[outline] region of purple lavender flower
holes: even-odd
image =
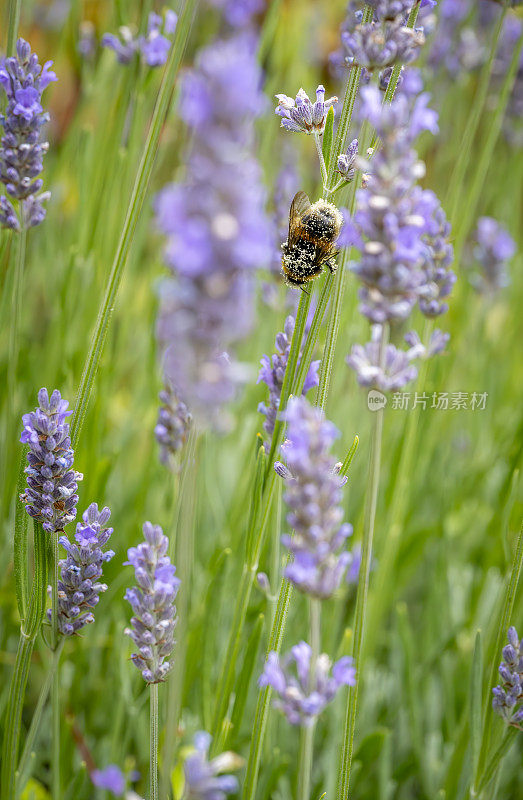
[[[24,503],[27,513],[43,526],[44,530],[51,532],[63,531],[66,524],[75,518],[78,499],[76,483],[84,477],[73,469],[74,456],[69,435],[69,425],[65,420],[73,412],[68,410],[68,402],[62,399],[59,390],[54,390],[50,399],[46,388],[42,388],[38,393],[39,408],[23,416],[24,429],[19,440],[30,447],[27,457],[29,466],[24,469],[27,474],[27,488],[20,498]]]
[[[137,53],[141,55],[142,61],[150,67],[163,66],[167,60],[171,45],[171,41],[167,36],[173,34],[176,28],[177,16],[173,10],[167,9],[164,20],[159,14],[151,12],[148,19],[147,35],[143,36],[136,36],[130,28],[126,26],[120,27],[118,36],[110,33],[104,34],[101,41],[102,46],[114,51],[119,63],[126,65],[132,61]]]
[[[160,462],[174,470],[176,465],[175,457],[186,443],[192,419],[185,404],[179,400],[174,390],[170,384],[166,383],[165,389],[159,393],[159,398],[162,404],[159,410],[158,419],[155,429],[155,435],[160,447]]]
[[[373,8],[379,20],[384,20],[389,21],[394,20],[398,17],[403,18],[407,16],[414,4],[416,0],[367,0],[368,4]]]
[[[427,248],[423,266],[423,270],[425,274],[424,285],[420,291],[419,306],[423,314],[428,317],[436,317],[448,311],[448,304],[442,301],[449,296],[456,281],[456,274],[449,268],[453,261],[454,253],[453,248],[449,241],[451,227],[436,195],[430,190],[422,190],[416,186],[413,194],[414,198],[418,198],[418,213],[423,217],[425,232],[422,238]]]
[[[134,615],[131,619],[132,626],[124,631],[130,637],[138,648],[138,653],[132,654],[131,659],[147,683],[157,683],[163,681],[172,667],[172,663],[167,660],[171,654],[174,644],[174,631],[176,623],[176,611],[174,603],[180,582],[175,576],[175,567],[171,564],[167,551],[169,543],[160,526],[146,522],[143,526],[145,541],[128,550],[128,559],[125,563],[133,566],[138,587],[127,589],[125,597],[132,607]]]
[[[417,56],[419,48],[423,45],[425,38],[422,30],[406,27],[401,17],[396,17],[391,20],[358,24],[353,31],[343,31],[342,36],[342,43],[345,53],[345,63],[350,66],[356,65],[365,68],[371,72],[376,69],[381,69],[397,64],[407,64],[413,61]]]
[[[418,357],[418,353],[413,353],[400,350],[392,344],[386,345],[383,365],[380,364],[380,349],[381,325],[372,325],[372,340],[363,346],[358,344],[352,347],[350,356],[346,359],[347,363],[356,373],[358,382],[362,387],[378,389],[383,392],[397,391],[417,377],[417,369],[411,364],[413,357]]]
[[[339,156],[338,161],[338,172],[349,182],[353,180],[356,170],[356,166],[355,164],[358,153],[358,139],[353,139],[348,148],[346,153]]]
[[[264,10],[265,6],[265,0],[206,0],[209,4],[223,10],[225,20],[234,28],[244,28],[250,23],[253,16]]]
[[[112,764],[101,770],[95,769],[90,775],[92,783],[95,787],[109,791],[115,796],[118,797],[124,793],[126,785],[125,776],[117,765]]]
[[[523,719],[523,641],[520,641],[516,630],[512,625],[507,634],[509,643],[502,651],[503,659],[499,668],[499,673],[502,679],[502,683],[493,689],[493,709],[508,723],[522,729]]]
[[[426,346],[422,343],[420,337],[415,331],[411,331],[404,335],[405,340],[410,348],[409,353],[410,359],[417,358],[426,359],[443,352],[450,338],[450,334],[445,333],[438,329],[432,332],[429,342]]]
[[[488,292],[492,293],[509,285],[510,280],[507,268],[507,263],[515,253],[516,248],[515,243],[510,235],[495,219],[488,217],[481,217],[478,221],[476,230],[473,237],[477,244],[474,250],[474,256],[481,269],[481,273],[474,276],[473,282],[478,291]]]
[[[290,510],[287,521],[295,534],[282,536],[282,541],[292,552],[295,560],[285,569],[285,576],[302,591],[316,597],[325,598],[332,596],[338,587],[351,560],[351,554],[345,550],[340,553],[347,539],[352,533],[352,525],[342,523],[343,512],[340,506],[344,481],[339,475],[335,459],[328,451],[339,434],[334,425],[326,420],[320,410],[310,405],[305,397],[290,399],[285,415],[288,425],[288,439],[282,447],[288,467],[276,463],[275,468],[286,480],[284,499]]]
[[[6,113],[0,116],[0,123],[4,130],[0,146],[0,179],[5,186],[8,195],[20,202],[20,217],[18,217],[11,200],[4,196],[0,198],[0,224],[10,229],[19,230],[21,226],[31,227],[42,223],[46,213],[42,203],[50,197],[50,192],[40,193],[43,183],[39,176],[43,168],[43,157],[48,149],[48,143],[41,140],[42,127],[49,119],[49,114],[43,111],[41,103],[42,93],[51,82],[57,80],[55,73],[49,69],[53,64],[49,60],[42,67],[27,42],[20,38],[17,42],[16,57],[9,57],[0,61],[0,84],[7,97]]]
[[[282,117],[281,126],[290,132],[302,132],[309,134],[322,135],[325,128],[326,119],[329,108],[339,101],[336,96],[325,100],[325,89],[321,84],[316,91],[316,100],[313,104],[304,90],[300,88],[295,100],[284,94],[277,94],[278,104],[275,110],[276,114]]]
[[[234,753],[226,752],[210,760],[208,755],[212,737],[206,731],[200,731],[194,735],[195,752],[188,756],[184,761],[185,791],[184,797],[188,800],[224,800],[228,794],[237,792],[239,787],[237,779],[233,776],[222,774],[226,771],[238,768],[242,762]]]
[[[114,554],[112,550],[102,551],[114,530],[104,525],[110,518],[110,510],[105,506],[100,512],[96,503],[92,503],[83,514],[83,523],[78,523],[75,535],[76,543],[71,543],[65,535],[59,538],[59,542],[67,552],[67,558],[59,562],[61,578],[58,582],[58,627],[63,636],[73,636],[87,624],[94,622],[94,615],[91,610],[99,603],[99,595],[107,590],[107,586],[99,582],[103,569],[103,564],[113,558]],[[53,617],[50,608],[47,613],[49,620]]]
[[[452,278],[448,270],[449,251],[445,247],[444,234],[448,234],[448,225],[434,195],[420,191],[415,183],[424,173],[424,165],[418,161],[411,144],[422,130],[437,131],[437,115],[427,107],[427,96],[422,94],[414,100],[400,93],[390,105],[382,105],[378,88],[369,86],[362,89],[363,106],[362,114],[377,130],[383,144],[370,163],[358,158],[356,163],[365,170],[371,170],[366,187],[357,193],[357,211],[353,221],[346,225],[345,237],[361,250],[361,260],[352,268],[364,285],[359,294],[362,313],[375,323],[406,318],[420,297],[437,301],[450,290]]]
[[[283,382],[288,361],[295,322],[294,318],[290,315],[285,319],[284,331],[277,334],[275,342],[276,352],[271,358],[265,354],[262,358],[260,370],[257,383],[263,381],[269,389],[269,404],[261,402],[258,407],[258,411],[266,416],[263,428],[267,437],[266,447],[270,445],[270,440],[272,436],[278,412]],[[319,383],[318,368],[321,361],[313,361],[310,365],[304,384],[302,394],[305,395],[308,391]]]
[[[269,686],[279,695],[274,705],[282,710],[290,724],[310,726],[315,719],[334,698],[342,685],[355,686],[356,676],[352,658],[345,656],[333,664],[326,654],[321,654],[315,663],[313,686],[310,680],[312,650],[308,644],[303,641],[293,647],[288,655],[280,663],[280,656],[275,651],[269,654],[259,681],[260,687]]]
[[[266,195],[262,184],[259,164],[253,157],[254,122],[266,105],[260,90],[261,72],[256,60],[256,40],[251,34],[238,34],[227,40],[219,40],[199,53],[195,69],[186,75],[181,91],[180,114],[192,129],[193,147],[188,159],[186,182],[167,186],[156,200],[157,223],[161,231],[168,236],[165,257],[173,275],[163,283],[157,331],[166,375],[200,427],[223,425],[223,406],[232,399],[244,375],[234,361],[234,347],[250,332],[254,319],[254,271],[270,264],[273,253],[271,224],[265,212]]]

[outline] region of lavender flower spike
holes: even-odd
[[[29,445],[27,474],[27,488],[19,497],[24,502],[27,513],[43,526],[46,531],[63,531],[66,524],[75,518],[78,499],[76,483],[84,477],[73,469],[74,456],[69,435],[69,425],[65,420],[73,412],[68,410],[68,402],[62,398],[59,390],[54,390],[50,399],[46,388],[42,388],[38,393],[39,408],[23,416],[24,429],[21,435],[20,442]]]
[[[413,359],[420,356],[419,350],[414,348],[415,342],[409,342],[412,348],[408,351],[400,350],[390,343],[386,346],[383,366],[380,362],[381,325],[372,325],[372,340],[363,346],[358,344],[352,346],[351,353],[345,361],[356,373],[358,383],[362,386],[368,388],[375,388],[383,392],[399,390],[417,377],[417,369],[411,363]]]
[[[321,654],[317,659],[314,672],[314,682],[311,689],[310,682],[311,661],[312,649],[307,643],[302,641],[291,649],[291,651],[280,664],[279,654],[273,651],[269,654],[259,681],[260,687],[269,686],[279,695],[274,705],[282,710],[290,724],[310,726],[314,720],[334,698],[342,685],[355,686],[356,676],[352,658],[347,656],[340,659],[332,665],[327,654]]]
[[[223,772],[238,768],[242,762],[240,758],[231,752],[225,752],[210,761],[208,755],[212,737],[205,731],[200,731],[194,735],[195,752],[187,757],[184,764],[185,784],[185,790],[184,799],[189,800],[225,800],[227,794],[238,792],[238,781],[234,776],[222,774]]]
[[[260,370],[257,383],[263,381],[269,389],[269,404],[260,403],[257,410],[266,417],[263,427],[268,440],[272,437],[279,407],[283,382],[288,361],[295,322],[294,318],[290,315],[285,319],[284,331],[277,334],[275,342],[276,353],[270,358],[266,354],[262,357]],[[308,391],[319,383],[318,369],[320,361],[313,361],[310,365],[304,384],[302,394],[305,395]]]
[[[160,526],[146,522],[143,526],[145,541],[137,546],[129,549],[127,564],[133,566],[138,587],[127,589],[125,597],[133,609],[134,615],[131,619],[132,627],[125,630],[126,635],[130,636],[138,648],[138,653],[134,653],[131,658],[136,667],[141,670],[144,680],[148,683],[157,683],[163,681],[173,665],[168,660],[174,645],[174,630],[176,623],[176,611],[174,603],[180,582],[175,576],[175,567],[171,564],[167,551],[169,543]]]
[[[290,399],[285,416],[288,423],[288,440],[282,447],[287,463],[287,469],[276,463],[276,471],[286,477],[286,490],[284,499],[290,510],[286,520],[296,533],[282,537],[282,542],[293,552],[294,560],[285,570],[285,576],[302,591],[316,597],[325,598],[333,596],[351,560],[351,555],[347,550],[340,551],[352,532],[352,525],[342,524],[341,489],[344,482],[338,473],[336,459],[328,452],[338,432],[333,424],[325,420],[321,412],[302,397]]]
[[[303,132],[309,134],[323,134],[328,110],[339,100],[335,96],[325,101],[325,89],[321,84],[316,91],[316,102],[313,104],[304,90],[300,88],[295,100],[284,94],[277,94],[278,104],[275,110],[276,114],[282,117],[281,127],[292,132]]]
[[[91,610],[99,603],[99,595],[107,590],[107,585],[98,582],[102,575],[103,564],[113,558],[114,554],[112,550],[102,551],[114,530],[104,525],[110,518],[110,510],[105,506],[100,512],[96,503],[92,503],[83,514],[83,523],[78,523],[75,535],[76,543],[71,543],[65,534],[58,540],[67,552],[67,558],[59,562],[61,578],[58,582],[58,626],[61,633],[66,636],[74,635],[87,624],[94,622],[94,616]],[[53,616],[50,608],[47,612],[50,621]]]
[[[502,683],[493,689],[493,709],[509,723],[523,730],[523,640],[520,641],[516,630],[512,625],[508,631],[508,638],[509,644],[502,649],[503,660],[499,668],[499,673],[502,679]]]
[[[49,119],[49,114],[43,111],[41,103],[42,93],[50,83],[58,79],[50,69],[52,62],[48,61],[42,67],[27,42],[19,38],[16,47],[16,56],[3,59],[0,63],[0,85],[7,96],[7,107],[0,119],[4,132],[0,145],[0,179],[5,186],[8,196],[20,201],[22,220],[18,217],[11,200],[4,196],[0,198],[0,225],[19,231],[21,225],[32,227],[42,223],[46,213],[42,204],[51,195],[47,192],[39,194],[43,184],[39,176],[43,168],[42,160],[48,149],[48,143],[41,140],[41,129]]]
[[[488,217],[481,217],[478,221],[476,230],[473,237],[477,243],[474,252],[475,257],[481,268],[481,276],[475,276],[475,287],[479,291],[492,293],[507,286],[510,282],[506,263],[512,258],[516,249],[515,242],[509,234],[495,219]]]
[[[160,447],[160,462],[174,470],[176,465],[175,458],[186,442],[192,419],[185,404],[178,397],[170,382],[166,381],[165,389],[158,395],[162,405],[159,410],[157,424],[155,428],[155,435]]]

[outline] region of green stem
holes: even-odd
[[[15,770],[17,764],[22,712],[29,668],[33,648],[45,612],[47,579],[47,549],[46,534],[39,523],[35,523],[35,540],[34,547],[35,573],[32,592],[27,619],[21,629],[19,643],[9,691],[4,730],[4,737],[2,751],[1,800],[13,800],[15,785]]]
[[[474,99],[460,145],[457,158],[449,184],[452,189],[449,201],[449,215],[451,220],[456,220],[464,186],[464,180],[470,160],[474,151],[472,146],[477,132],[482,113],[484,109],[491,77],[492,69],[500,35],[508,8],[506,6],[500,15],[496,25],[488,59],[483,66],[477,87],[474,93]]]
[[[254,720],[253,733],[251,738],[250,747],[243,793],[243,800],[254,800],[256,792],[261,755],[267,724],[270,701],[272,693],[271,687],[267,686],[259,689]],[[279,653],[281,645],[292,590],[292,586],[284,577],[281,582],[276,610],[269,638],[267,654],[272,651]]]
[[[158,684],[155,683],[150,685],[150,800],[158,800],[159,796],[158,787],[158,694]]]
[[[501,760],[512,744],[519,731],[519,729],[513,726],[509,726],[499,747],[492,757],[479,782],[477,793],[471,795],[480,797],[482,793],[488,786],[500,764]]]
[[[31,724],[27,734],[22,755],[19,762],[16,774],[16,783],[15,800],[16,800],[22,792],[30,775],[30,763],[34,750],[33,750],[43,712],[45,708],[53,679],[57,670],[64,643],[64,639],[62,638],[57,648],[52,654],[52,660],[47,672],[44,683],[41,688],[37,703],[31,720]]]
[[[312,359],[313,352],[316,345],[321,325],[328,303],[334,277],[329,271],[325,279],[318,303],[316,307],[300,360],[299,366],[292,390],[293,395],[298,396],[302,393],[304,384]]]
[[[16,51],[16,43],[18,32],[21,8],[21,0],[10,0],[9,6],[8,27],[7,35],[6,54],[8,56],[13,56]]]
[[[313,721],[309,726],[302,725],[300,732],[300,744],[298,766],[297,800],[309,800],[313,759],[314,730],[315,722]],[[310,598],[310,624],[311,658],[309,676],[309,692],[314,692],[316,663],[320,654],[321,608],[321,602],[316,598]]]
[[[314,139],[316,147],[319,160],[320,167],[322,179],[323,192],[325,193],[327,190],[327,183],[328,181],[327,170],[322,150],[322,147],[319,133],[314,133]]]
[[[57,666],[53,673],[51,692],[52,716],[52,796],[53,800],[61,800],[60,747],[60,734],[61,730],[60,723],[60,687],[59,670]]]
[[[383,407],[374,413],[372,444],[368,476],[366,520],[362,544],[360,575],[357,592],[354,625],[354,635],[353,656],[357,679],[356,685],[349,692],[337,795],[338,800],[347,800],[349,794],[350,776],[352,761],[359,686],[362,678],[362,652],[372,550],[378,495],[380,471],[382,433],[383,425]],[[380,363],[383,364],[388,337],[388,325],[383,325],[380,344]]]
[[[460,208],[459,218],[453,216],[452,221],[458,223],[454,258],[456,263],[460,264],[462,250],[473,220],[492,158],[494,148],[500,132],[504,116],[519,65],[520,54],[523,47],[523,33],[514,48],[511,60],[502,85],[497,106],[479,158],[475,166],[472,184],[467,193],[467,201]]]
[[[73,448],[76,446],[83,423],[94,381],[96,375],[119,288],[153,169],[161,132],[168,111],[177,73],[186,44],[194,10],[196,0],[186,0],[184,7],[177,25],[175,37],[163,75],[143,153],[134,184],[125,220],[107,283],[103,302],[99,314],[77,394],[71,426],[71,439]]]

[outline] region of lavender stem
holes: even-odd
[[[379,486],[383,419],[383,407],[375,413],[373,423],[372,446],[366,495],[367,501],[366,520],[362,544],[360,575],[357,592],[354,625],[354,635],[353,656],[356,673],[356,685],[349,691],[337,796],[338,800],[346,800],[349,796],[350,770],[352,762],[358,693],[362,674],[362,653],[364,626],[367,603],[373,539]],[[380,362],[383,367],[389,332],[387,323],[382,326],[380,345]]]
[[[150,686],[150,800],[158,800],[159,796],[158,787],[158,684],[153,682]]]
[[[300,729],[300,749],[298,767],[298,781],[297,800],[309,800],[313,759],[313,749],[315,722],[310,725],[302,725]],[[309,688],[311,692],[315,683],[315,673],[318,658],[320,654],[321,612],[321,600],[311,597],[309,603],[310,625],[311,659],[311,665],[309,675]]]

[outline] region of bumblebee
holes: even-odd
[[[336,261],[337,252],[335,245],[343,223],[343,218],[336,206],[321,199],[312,205],[306,192],[300,191],[295,195],[290,208],[288,238],[282,245],[282,271],[287,284],[301,287],[321,273],[326,266],[333,274],[337,269]]]

